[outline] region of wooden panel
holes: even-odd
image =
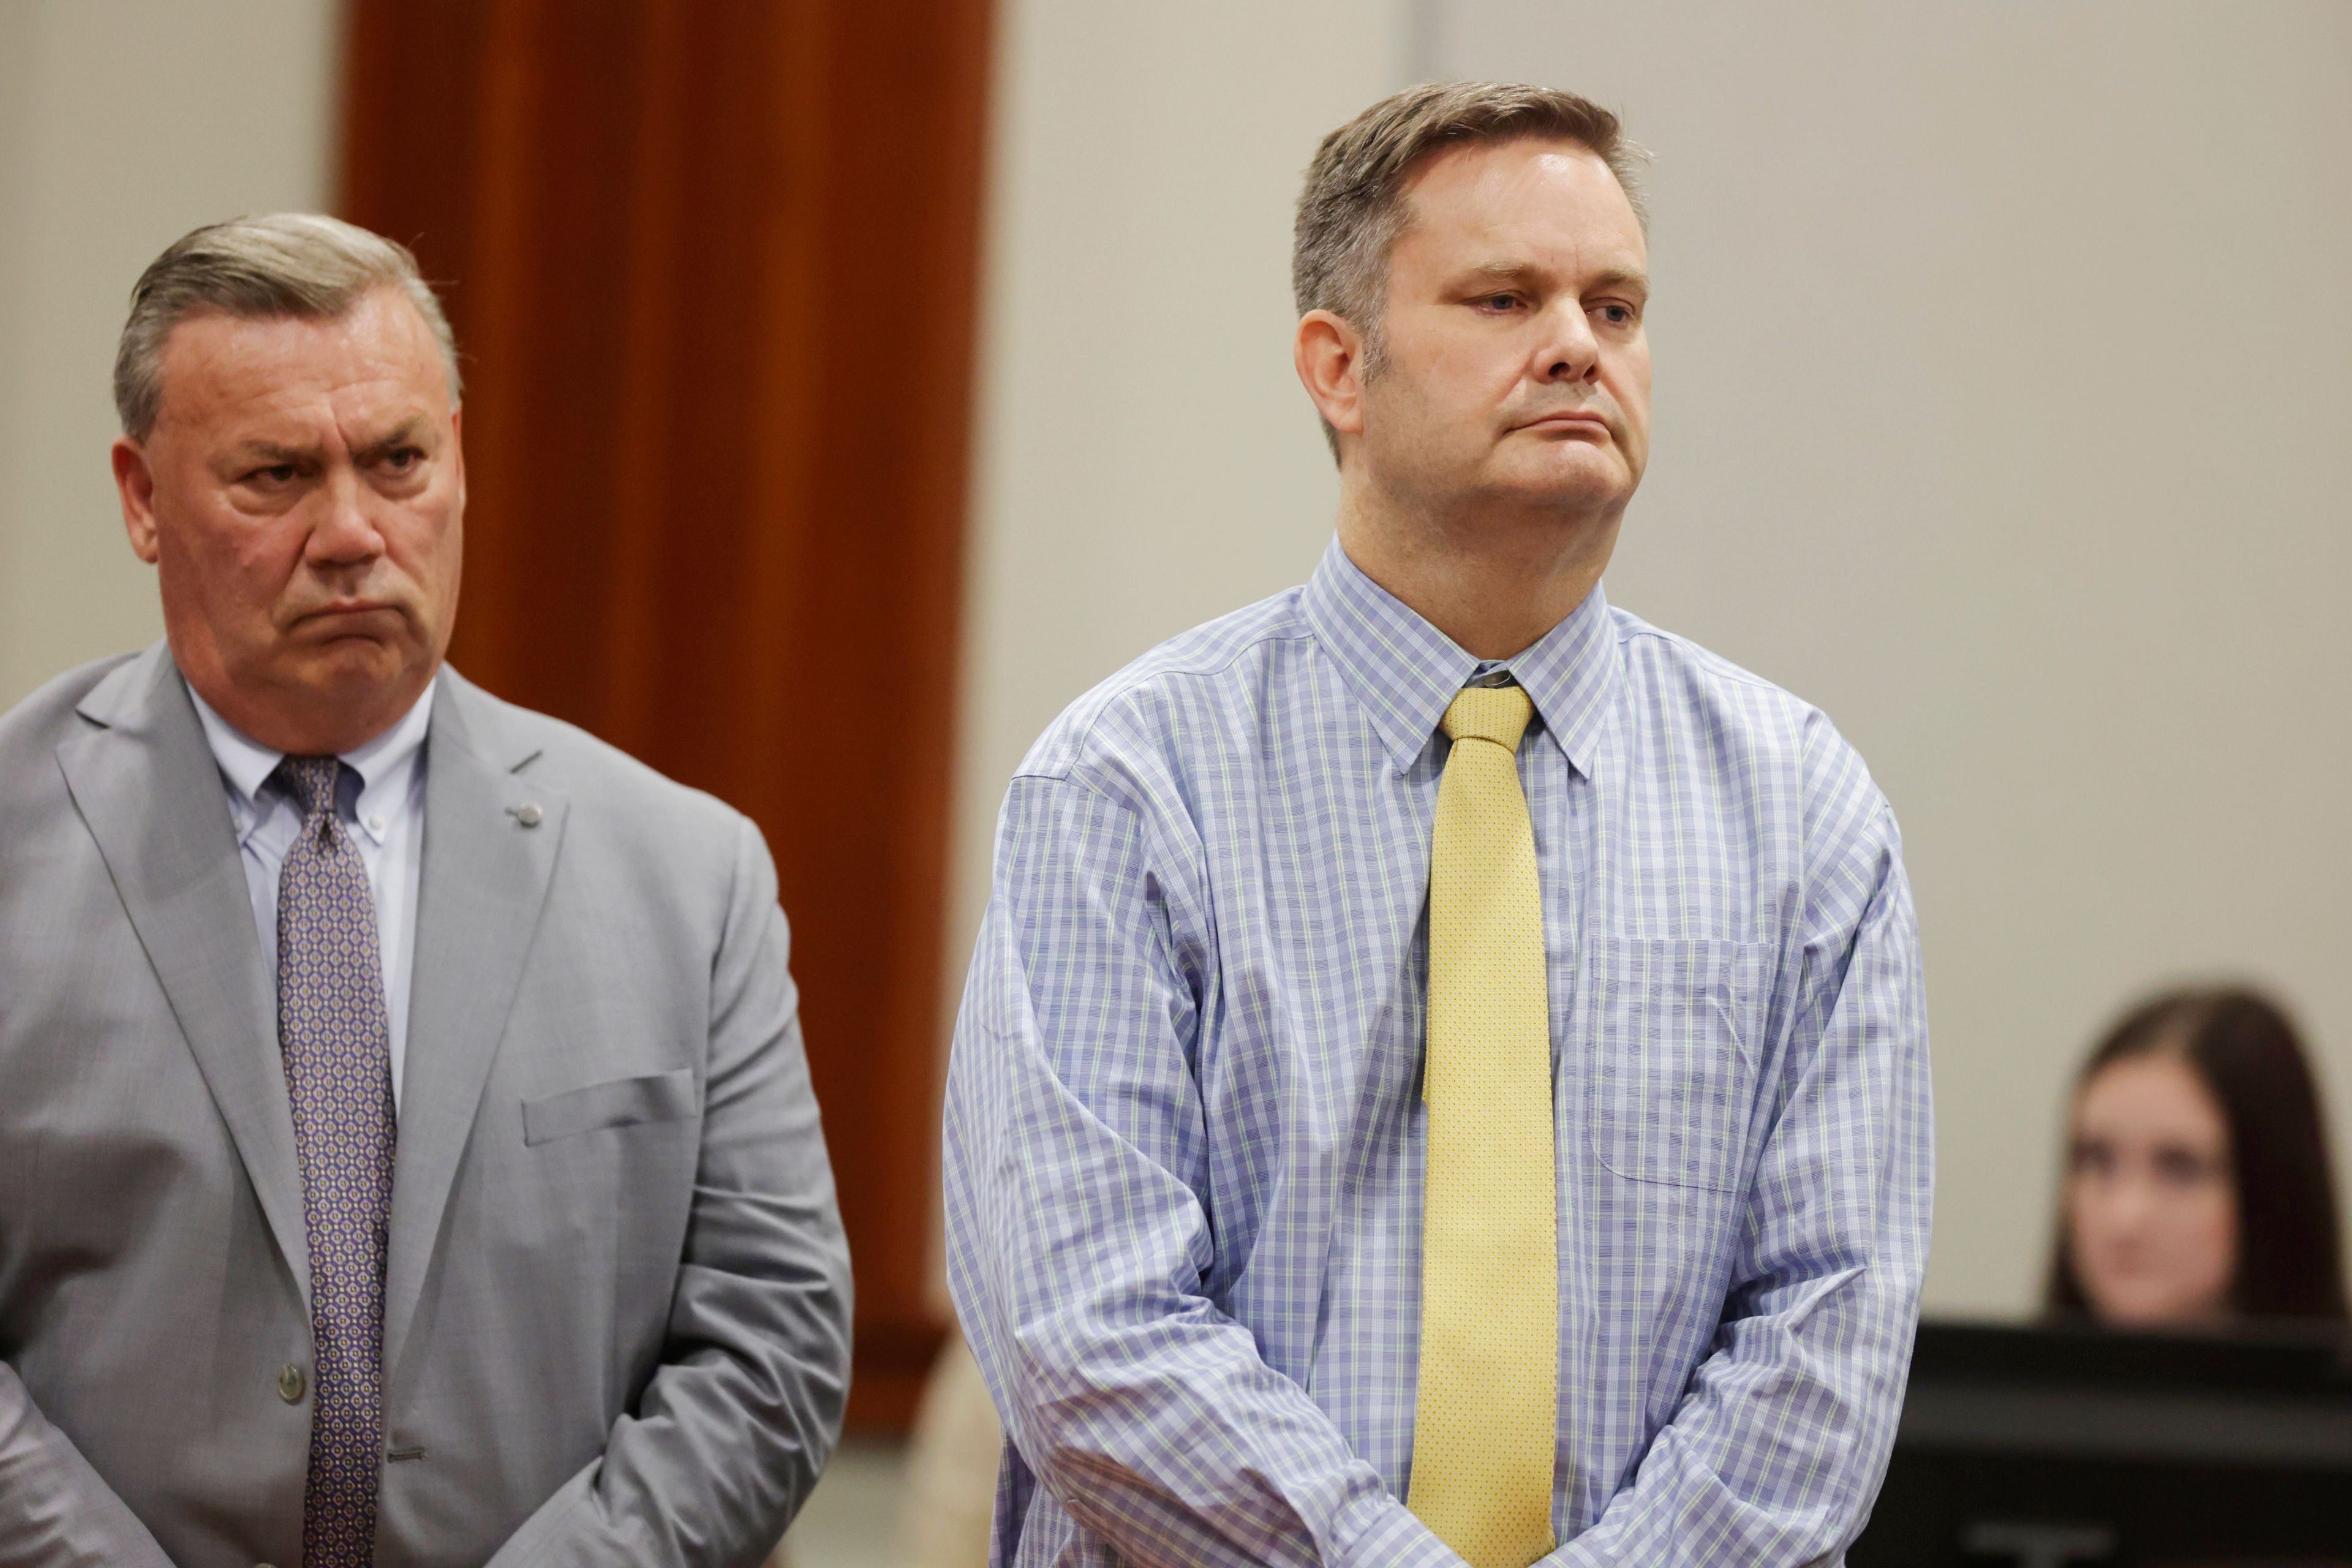
[[[854,1423],[902,1426],[940,1334],[923,1288],[937,1167],[936,1037],[971,384],[988,22],[986,0],[911,0],[887,8],[837,0],[354,0],[348,21],[341,211],[412,245],[447,300],[465,353],[469,497],[467,581],[453,662],[499,694],[570,720],[753,816],[774,849],[859,1291]]]

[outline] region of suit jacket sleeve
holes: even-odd
[[[0,1361],[0,1563],[29,1568],[170,1568],[169,1562],[149,1531],[98,1475],[67,1436],[43,1416],[13,1369]]]
[[[696,1186],[663,1362],[634,1410],[613,1427],[604,1452],[561,1488],[492,1558],[493,1568],[551,1568],[559,1564],[746,1564],[758,1563],[808,1494],[837,1436],[846,1389],[850,1294],[847,1254],[802,1040],[772,862],[755,827],[741,819],[726,930],[713,962],[709,1073]]]

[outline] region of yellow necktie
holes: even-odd
[[[1432,849],[1425,1089],[1427,1121],[1420,1368],[1408,1507],[1473,1568],[1521,1568],[1553,1547],[1550,1510],[1555,1466],[1559,1348],[1555,1154],[1543,919],[1530,819],[1516,766],[1516,750],[1533,710],[1521,688],[1464,689],[1450,704],[1442,726],[1454,742],[1441,781]]]

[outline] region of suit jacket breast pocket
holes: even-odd
[[[585,1132],[692,1117],[698,1108],[694,1073],[690,1067],[663,1072],[607,1081],[522,1102],[525,1145],[535,1146]]]
[[[1608,1170],[1633,1180],[1720,1191],[1736,1190],[1743,1179],[1761,1053],[1762,986],[1769,945],[1722,941],[1598,938],[1592,952],[1591,1128],[1595,1154]]]

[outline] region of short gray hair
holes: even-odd
[[[1367,372],[1378,371],[1381,356],[1381,318],[1391,251],[1410,216],[1402,195],[1409,179],[1426,160],[1450,147],[1534,138],[1575,142],[1601,158],[1614,174],[1645,230],[1648,218],[1637,174],[1644,151],[1622,136],[1616,114],[1572,93],[1523,84],[1454,81],[1420,84],[1377,103],[1324,138],[1308,169],[1297,207],[1294,238],[1293,283],[1297,311],[1328,310],[1355,325],[1367,340]],[[1337,452],[1336,437],[1326,424],[1326,433]]]
[[[118,345],[112,389],[123,434],[137,441],[150,436],[161,408],[163,356],[171,332],[183,321],[209,312],[249,319],[291,318],[331,321],[342,317],[376,288],[397,288],[414,303],[439,344],[453,404],[461,397],[462,384],[454,334],[436,294],[407,247],[347,222],[318,214],[285,213],[236,218],[196,229],[170,246],[145,269],[131,291],[130,313]]]

